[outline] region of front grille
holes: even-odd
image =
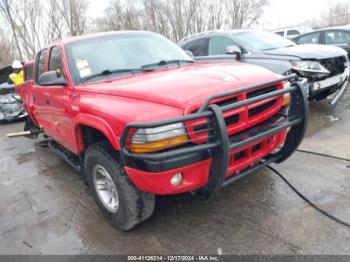
[[[340,74],[342,74],[345,70],[345,65],[346,59],[344,56],[340,56],[342,57],[338,57],[329,59],[324,59],[320,60],[321,65],[322,65],[331,73],[327,76],[334,76]]]
[[[247,92],[247,97],[248,99],[254,97],[265,94],[271,92],[278,90],[276,86],[267,86],[269,87],[265,87],[257,90],[252,91],[248,93]]]
[[[238,123],[240,118],[239,115],[232,115],[234,116],[226,117],[225,120],[226,126],[232,125]]]
[[[225,122],[226,126],[229,126],[235,124],[239,122],[240,117],[237,113],[237,115],[233,115],[225,118]],[[202,132],[202,131],[207,129],[211,127],[207,124],[202,124],[194,126],[194,132],[198,132],[196,133]]]
[[[254,117],[262,113],[267,113],[266,118],[269,114],[269,112],[277,110],[276,106],[277,106],[278,99],[273,99],[273,100],[247,110],[248,112],[241,111],[236,113],[237,114],[227,116],[224,118],[226,126],[230,129],[229,136],[236,132],[234,128],[239,128],[239,122],[244,121],[240,124],[245,124],[249,127],[253,120],[254,122]],[[235,97],[228,98],[212,103],[222,107],[230,105],[243,100],[245,96],[247,100],[248,99],[270,93],[279,89],[275,84],[271,86],[267,86],[253,90],[244,94],[244,93],[239,94]],[[198,139],[203,136],[202,132],[207,132],[205,131],[212,127],[208,123],[204,123],[201,120],[201,123],[195,124],[194,122],[192,127],[187,130],[191,133],[190,137]],[[196,110],[191,112],[194,113],[198,111]],[[248,115],[248,118],[245,116]]]
[[[246,153],[245,155],[245,151],[240,151],[242,152],[235,153],[234,156],[234,160],[237,161],[245,157]]]
[[[274,101],[271,101],[267,103],[260,106],[258,106],[252,109],[250,109],[248,113],[249,117],[252,117],[262,112],[275,105],[276,104],[276,100],[272,100]]]
[[[261,144],[257,144],[253,146],[251,151],[253,152],[251,153],[254,153],[260,150],[261,148]]]
[[[221,107],[228,105],[230,105],[237,102],[238,100],[236,97],[234,98],[232,98],[218,102],[214,103],[217,105]]]

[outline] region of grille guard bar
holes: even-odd
[[[121,149],[120,156],[122,162],[125,166],[126,158],[139,159],[154,161],[161,161],[197,152],[206,152],[210,151],[212,159],[207,185],[198,191],[207,199],[221,187],[231,183],[239,177],[245,175],[257,169],[253,167],[249,172],[245,171],[241,174],[225,179],[229,163],[229,152],[258,140],[272,135],[289,128],[288,134],[281,150],[277,153],[268,155],[256,166],[264,166],[272,162],[279,163],[288,158],[297,148],[303,139],[308,123],[308,105],[307,96],[301,83],[297,81],[297,75],[293,74],[279,79],[245,87],[221,94],[211,96],[207,99],[196,113],[166,120],[149,123],[131,123],[126,126],[121,137]],[[167,151],[156,153],[135,154],[128,151],[126,146],[130,129],[151,128],[199,119],[208,118],[212,120],[215,133],[205,144],[197,144],[186,147],[170,149]],[[285,94],[290,92],[291,100],[288,115],[284,115],[285,120],[278,124],[259,133],[242,140],[230,143],[224,118],[222,113],[224,112],[254,103],[260,101]],[[280,90],[274,91],[251,98],[221,107],[215,104],[209,104],[213,100],[226,97],[271,85],[277,84],[283,81],[290,81],[290,86]]]

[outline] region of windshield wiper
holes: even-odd
[[[105,69],[99,73],[93,74],[80,79],[83,82],[85,82],[92,79],[97,77],[109,75],[113,74],[124,73],[136,73],[145,70],[139,69],[114,69],[116,70]]]
[[[159,62],[148,64],[146,64],[142,66],[141,67],[142,70],[149,70],[149,68],[157,67],[166,65],[175,63],[179,65],[182,63],[194,63],[194,61],[192,60],[183,60],[175,59],[173,60],[160,60]]]

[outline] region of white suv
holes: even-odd
[[[281,36],[286,38],[291,39],[301,34],[306,33],[312,31],[312,29],[308,27],[300,27],[296,28],[287,28],[274,31],[273,32]]]

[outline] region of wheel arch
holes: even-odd
[[[85,115],[79,114],[75,119],[74,124],[74,128],[77,141],[77,149],[78,153],[84,152],[88,146],[94,143],[107,140],[115,150],[120,151],[120,146],[119,139],[109,124],[105,120],[92,115]]]

